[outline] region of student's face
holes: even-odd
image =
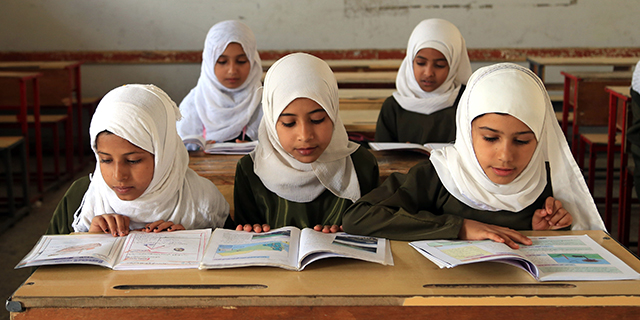
[[[319,104],[312,100],[305,98],[298,98],[291,102],[283,111],[280,115],[276,125],[276,129],[280,143],[285,151],[292,155],[297,160],[304,163],[310,163],[316,161],[328,146],[331,140],[333,131],[333,123],[326,112]]]
[[[96,142],[102,176],[107,185],[115,192],[119,199],[124,200],[134,200],[141,196],[147,188],[153,178],[154,168],[154,156],[150,153],[132,144],[128,141],[114,134],[106,133],[102,133],[97,136]]]
[[[219,82],[227,88],[232,89],[238,88],[246,81],[251,69],[251,65],[241,45],[237,43],[229,43],[225,50],[215,63],[214,72]]]
[[[537,145],[537,141],[533,132],[529,127],[511,115],[491,113],[477,117],[472,123],[472,138],[474,151],[480,165],[490,180],[498,184],[507,184],[513,181],[526,167],[530,161],[533,155]]]
[[[416,55],[413,62],[413,67],[415,79],[423,91],[428,92],[432,92],[442,85],[448,76],[449,70],[449,65],[443,54],[438,50],[431,48],[422,48]]]

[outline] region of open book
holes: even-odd
[[[429,154],[434,150],[443,148],[446,146],[453,145],[450,143],[427,143],[423,145],[418,144],[414,143],[406,143],[384,142],[368,142],[371,149],[376,151],[397,150],[417,151],[418,152]]]
[[[194,144],[198,145],[201,150],[208,154],[247,154],[254,150],[257,145],[258,145],[258,141],[254,141],[238,143],[232,142],[220,142],[207,144],[204,137],[196,135],[191,135],[183,138],[183,143],[188,144]]]
[[[393,260],[388,239],[351,235],[344,233],[322,233],[309,228],[299,229],[295,227],[285,227],[259,234],[233,230],[217,229],[212,234],[211,243],[200,266],[201,269],[252,266],[272,266],[301,271],[310,263],[319,259],[334,257],[354,258],[386,265],[393,265]]]
[[[29,253],[18,264],[15,268],[62,264],[92,264],[119,270],[162,269],[197,268],[204,255],[205,249],[211,234],[211,229],[203,229],[199,230],[186,230],[169,232],[153,233],[134,231],[125,237],[115,237],[110,234],[47,235],[43,236]]]
[[[505,263],[513,265],[523,269],[532,275],[538,281],[567,281],[640,279],[640,275],[617,257],[601,246],[587,235],[580,236],[563,236],[529,237],[533,242],[531,246],[520,245],[520,249],[516,250],[511,249],[507,245],[489,240],[477,241],[449,240],[439,240],[417,241],[409,243],[412,247],[441,268],[450,268],[460,265],[489,261]]]

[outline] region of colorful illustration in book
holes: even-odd
[[[229,256],[243,254],[247,254],[256,251],[270,251],[289,252],[289,241],[278,241],[276,242],[253,243],[251,244],[229,245],[222,245],[218,246],[216,253],[222,256]]]

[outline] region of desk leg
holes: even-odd
[[[615,142],[615,138],[617,130],[616,126],[617,110],[617,100],[616,95],[610,94],[609,105],[608,133],[607,150],[606,184],[605,201],[605,215],[604,220],[607,230],[610,230],[612,218],[612,195],[613,173]],[[621,174],[621,180],[622,178],[622,172]],[[622,192],[621,188],[620,192]]]
[[[80,165],[83,166],[84,164],[83,156],[85,146],[83,140],[83,129],[82,122],[83,124],[82,113],[82,100],[80,70],[80,64],[74,68],[75,89],[75,93],[77,112],[77,132],[78,136],[77,140],[78,156]]]
[[[42,194],[44,191],[44,185],[43,162],[43,152],[41,126],[40,114],[39,87],[39,83],[38,78],[33,78],[33,82],[34,123],[35,131],[36,147],[36,151],[38,182],[38,190],[42,196]]]
[[[13,173],[11,161],[11,148],[14,146],[9,146],[1,150],[2,154],[2,161],[4,164],[5,173],[7,184],[6,183],[7,191],[7,196],[9,217],[13,217],[15,210],[14,192],[13,187],[14,189],[13,180]]]

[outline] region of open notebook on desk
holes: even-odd
[[[253,151],[258,144],[258,141],[243,142],[239,143],[231,142],[226,142],[206,143],[205,139],[201,136],[196,135],[192,135],[183,138],[183,142],[186,144],[194,144],[198,145],[201,150],[208,154],[247,154]]]
[[[489,240],[474,241],[454,240],[435,240],[417,241],[408,243],[421,254],[441,268],[451,268],[462,265],[480,262],[500,262],[516,266],[526,271],[539,281],[576,281],[599,280],[623,280],[640,279],[640,275],[618,258],[585,234],[578,236],[559,236],[529,237],[533,242],[531,246],[521,245],[519,250],[510,249],[507,245]]]
[[[414,143],[407,143],[385,142],[369,142],[370,149],[377,151],[397,150],[401,150],[414,151],[429,154],[434,150],[443,148],[447,146],[452,145],[451,143],[426,143],[422,145]]]

